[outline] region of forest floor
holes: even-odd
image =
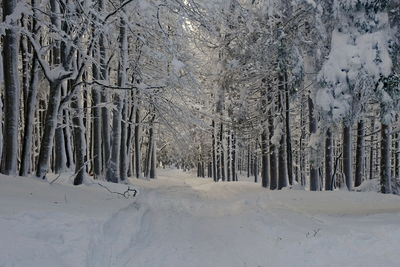
[[[136,197],[126,199],[117,194],[110,193],[96,182],[88,180],[77,188],[70,185],[71,177],[62,177],[53,183],[30,178],[0,176],[0,266],[28,266],[32,267],[77,266],[95,267],[126,266],[152,267],[167,266],[372,266],[398,266],[400,242],[400,197],[375,193],[343,192],[310,192],[302,190],[269,191],[248,180],[235,183],[214,183],[209,179],[195,178],[189,173],[184,173],[177,170],[160,170],[160,177],[155,181],[133,179],[129,181],[140,191]],[[127,185],[103,183],[111,191],[125,192]]]

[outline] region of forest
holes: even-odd
[[[205,267],[244,267],[399,266],[400,220],[400,0],[0,0],[0,267]]]
[[[126,181],[128,177],[155,178],[157,168],[173,166],[187,170],[196,169],[198,177],[209,177],[217,181],[236,181],[240,175],[261,181],[263,187],[273,190],[299,185],[312,191],[346,188],[352,190],[366,180],[379,179],[382,193],[398,193],[400,174],[400,86],[400,2],[396,0],[228,0],[199,1],[191,0],[2,0],[1,41],[1,78],[1,173],[6,175],[35,176],[44,179],[48,173],[74,172],[74,185],[80,185],[86,176],[117,183]]]

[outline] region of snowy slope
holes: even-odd
[[[131,180],[140,193],[135,199],[125,199],[117,195],[108,193],[105,189],[95,184],[88,183],[77,188],[67,184],[51,184],[31,178],[0,176],[0,266],[85,266],[89,267],[108,266],[340,266],[399,266],[398,249],[400,245],[400,197],[375,193],[323,192],[307,192],[298,190],[268,191],[251,182],[225,183],[216,184],[208,179],[189,178],[189,174],[173,170],[164,170],[157,181]],[[123,192],[127,186],[106,184],[113,191]]]

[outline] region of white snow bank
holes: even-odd
[[[0,176],[0,266],[144,266],[371,266],[396,266],[398,262],[398,248],[400,244],[400,199],[396,196],[373,193],[337,192],[311,192],[295,190],[269,191],[252,182],[214,183],[209,179],[191,178],[189,174],[174,170],[160,170],[159,180],[148,181],[131,179],[140,192],[135,199],[127,199],[107,192],[98,185],[85,185],[77,187],[57,183],[52,184],[34,179]],[[126,191],[126,185],[104,184],[113,190]]]

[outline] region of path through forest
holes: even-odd
[[[400,245],[400,197],[375,193],[337,192],[307,192],[300,190],[268,191],[248,180],[235,183],[214,183],[210,179],[192,178],[190,174],[174,170],[163,170],[158,180],[150,181],[131,179],[140,192],[136,198],[127,200],[108,193],[102,188],[89,182],[77,189],[65,183],[69,179],[59,180],[60,184],[50,185],[35,179],[8,177],[0,177],[0,200],[3,204],[0,208],[0,266],[23,266],[26,262],[31,266],[85,266],[89,267],[114,266],[343,266],[396,266],[398,261],[397,252]],[[124,185],[106,184],[111,190],[124,192]]]
[[[189,178],[190,174],[174,170],[164,171],[159,180],[152,183],[140,182],[141,192],[137,201],[113,215],[103,226],[103,240],[94,247],[95,256],[90,259],[102,259],[91,266],[296,266],[333,266],[346,265],[351,262],[353,266],[378,266],[383,262],[396,265],[396,250],[400,244],[400,231],[398,225],[400,221],[400,200],[396,197],[387,197],[373,193],[350,193],[346,192],[316,193],[297,191],[272,192],[263,190],[259,185],[244,181],[239,183],[214,183],[208,179]],[[385,246],[385,256],[381,250]],[[98,244],[106,250],[100,250]]]

